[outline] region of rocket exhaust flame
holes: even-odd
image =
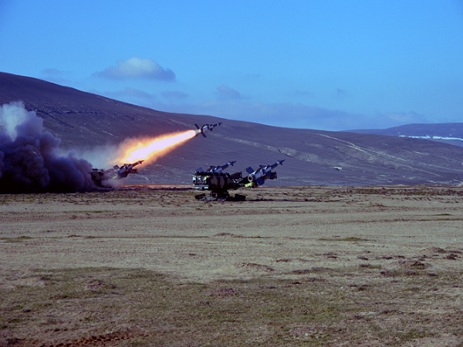
[[[152,163],[185,142],[199,134],[194,129],[186,131],[168,134],[153,138],[138,138],[126,140],[113,150],[114,156],[110,156],[108,164],[112,162],[114,168],[105,170],[94,169],[90,174],[95,184],[101,187],[107,187],[117,185],[117,180],[127,177],[130,174],[138,173],[138,168],[135,167],[145,162]]]
[[[197,135],[197,131],[193,130],[186,131],[165,135],[159,137],[147,139],[134,139],[128,140],[121,144],[120,147],[123,153],[114,163],[131,163],[136,161],[143,160],[147,163],[153,162],[171,151],[185,142],[193,138]]]

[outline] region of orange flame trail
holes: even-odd
[[[198,135],[195,130],[189,130],[183,132],[175,133],[161,136],[156,138],[146,139],[134,139],[124,142],[121,146],[123,153],[119,160],[118,158],[116,162],[122,164],[131,163],[141,160],[145,160],[147,162],[153,162],[162,156],[166,154],[178,146]]]

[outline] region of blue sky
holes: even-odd
[[[463,0],[391,0],[207,1],[141,0],[137,1],[83,0],[0,0],[0,71],[39,78],[67,86],[164,111],[211,115],[286,127],[333,130],[368,128],[382,128],[411,123],[463,122]]]

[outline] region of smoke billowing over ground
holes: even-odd
[[[73,192],[94,190],[96,188],[90,176],[91,164],[87,161],[76,157],[72,154],[62,155],[58,154],[60,139],[44,129],[42,120],[35,112],[26,110],[22,102],[14,102],[0,106],[0,193],[56,192]]]

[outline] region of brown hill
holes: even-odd
[[[154,164],[140,167],[138,176],[134,175],[126,182],[137,183],[189,184],[196,167],[208,165],[219,165],[231,160],[237,161],[233,169],[244,172],[245,167],[272,163],[280,159],[286,159],[284,166],[277,168],[278,179],[268,184],[289,185],[365,185],[438,183],[443,184],[460,184],[463,180],[463,148],[424,140],[376,135],[273,127],[255,123],[236,121],[201,115],[178,114],[162,112],[129,104],[36,79],[4,73],[0,73],[0,104],[22,100],[28,110],[33,110],[44,119],[44,126],[62,140],[62,146],[66,148],[90,147],[107,144],[118,144],[128,137],[155,136],[181,130],[193,129],[195,124],[223,122],[222,126],[207,134],[207,138],[197,137],[160,159]]]

